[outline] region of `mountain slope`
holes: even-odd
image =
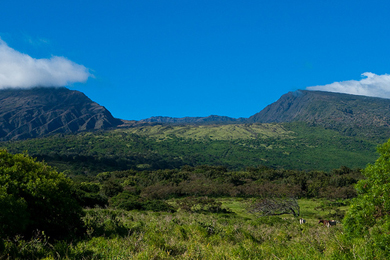
[[[0,147],[5,148],[12,153],[28,151],[30,155],[57,167],[62,171],[83,174],[96,174],[107,171],[133,169],[137,170],[179,168],[186,165],[194,166],[203,165],[223,165],[233,169],[242,169],[265,166],[276,168],[311,170],[330,170],[343,165],[352,168],[363,168],[369,163],[373,163],[377,157],[375,150],[378,143],[356,137],[342,135],[337,131],[317,126],[310,126],[306,123],[294,122],[275,124],[259,124],[209,125],[205,126],[191,125],[161,125],[134,127],[126,129],[118,129],[106,131],[85,132],[69,135],[53,135],[48,137],[8,142],[0,142]]]
[[[261,123],[302,121],[303,122],[314,123],[325,126],[332,125],[341,125],[353,127],[369,126],[382,127],[389,127],[390,123],[390,99],[386,99],[329,92],[300,90],[295,92],[290,92],[284,95],[277,101],[269,105],[260,112],[250,117],[247,122],[252,123]]]
[[[300,91],[284,95],[276,102],[241,124],[230,118],[216,116],[193,118],[177,118],[157,117],[142,121],[127,121],[114,119],[106,109],[93,102],[82,93],[61,88],[59,89],[36,89],[20,91],[12,90],[0,91],[0,123],[3,140],[42,136],[55,133],[77,133],[68,135],[53,135],[43,138],[6,142],[0,142],[0,146],[13,153],[27,151],[33,156],[46,161],[64,171],[83,174],[87,172],[93,174],[106,171],[132,169],[157,169],[176,168],[186,165],[224,165],[233,169],[266,166],[277,168],[313,170],[314,169],[329,170],[344,165],[351,168],[364,167],[369,163],[373,163],[376,157],[375,148],[390,136],[389,113],[390,101],[385,99],[312,91]],[[85,130],[102,129],[113,128],[109,131],[79,132]],[[257,124],[261,122],[283,122],[276,124]]]
[[[65,88],[34,88],[32,89],[8,89],[0,91],[0,140],[6,140],[31,138],[56,133],[74,133],[80,131],[110,128],[121,124],[121,120],[115,119],[108,110],[92,101],[82,93],[78,91],[72,91]]]

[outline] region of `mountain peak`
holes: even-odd
[[[122,123],[120,120],[113,118],[109,111],[91,100],[81,92],[64,88],[38,88],[28,89],[8,89],[0,90],[0,139],[3,140],[31,138],[56,133],[72,133],[80,131],[101,129],[114,127]]]
[[[260,112],[250,117],[247,122],[268,123],[277,122],[289,122],[296,121],[313,122],[321,124],[341,124],[351,126],[390,126],[390,100],[381,98],[354,95],[330,92],[318,91],[298,90],[298,91],[286,93],[277,101],[269,105]]]

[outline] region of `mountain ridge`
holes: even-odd
[[[12,142],[1,142],[1,146],[13,153],[28,151],[32,155],[64,170],[68,170],[82,174],[92,171],[97,174],[108,170],[131,169],[156,169],[177,168],[186,165],[224,165],[228,167],[237,168],[268,166],[311,170],[336,168],[345,165],[349,167],[363,167],[368,163],[373,163],[376,157],[375,150],[377,145],[387,140],[390,135],[389,118],[390,100],[324,92],[306,91],[291,92],[284,95],[278,100],[253,116],[238,123],[234,119],[219,116],[175,118],[163,117],[154,117],[149,120],[121,120],[113,118],[109,111],[92,101],[80,92],[63,89],[40,89],[6,94],[0,92],[1,130],[6,132],[8,123],[12,121],[15,132],[9,131],[8,141],[13,133]],[[13,141],[27,138],[31,140]],[[66,135],[60,133],[71,133]]]
[[[259,112],[248,118],[247,123],[275,123],[299,121],[310,123],[315,123],[325,125],[331,122],[334,124],[342,124],[350,126],[358,126],[369,125],[379,127],[385,126],[390,127],[390,99],[347,94],[321,91],[298,90],[298,91],[286,93],[277,101],[269,105]]]
[[[84,93],[66,88],[36,88],[28,89],[4,89],[0,91],[0,140],[22,139],[39,137],[55,133],[73,133],[81,131],[85,131],[112,128],[122,124],[122,121],[114,118],[108,110],[89,99]]]
[[[383,129],[387,132],[390,127],[390,99],[371,97],[329,92],[301,90],[284,94],[275,102],[248,118],[233,118],[226,116],[211,115],[204,117],[188,117],[178,118],[163,116],[156,116],[140,120],[124,120],[114,118],[108,110],[88,98],[84,93],[66,88],[35,88],[31,89],[6,89],[0,90],[0,140],[11,140],[33,138],[58,133],[74,133],[82,131],[102,130],[113,128],[127,128],[152,125],[209,125],[271,123],[278,123],[298,121],[353,133],[358,128],[371,127],[373,133],[379,129]]]

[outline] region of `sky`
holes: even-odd
[[[27,88],[37,86],[65,86],[70,89],[81,91],[94,101],[107,108],[115,117],[130,120],[138,120],[154,116],[164,116],[177,117],[219,115],[237,118],[251,116],[278,99],[285,93],[300,89],[319,90],[390,98],[390,14],[390,1],[296,0],[269,1],[159,0],[114,0],[42,1],[1,0],[0,8],[0,88]]]

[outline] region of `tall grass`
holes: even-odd
[[[341,225],[330,228],[317,224],[313,218],[306,225],[300,225],[297,219],[288,216],[276,217],[258,217],[233,213],[216,214],[179,212],[173,213],[162,213],[105,209],[88,209],[84,221],[87,231],[86,236],[76,241],[52,241],[41,235],[30,241],[25,241],[20,238],[16,241],[6,240],[4,252],[0,255],[0,259],[370,259],[375,253],[370,247],[370,242],[363,238],[358,241],[349,241],[343,235],[343,230]]]

